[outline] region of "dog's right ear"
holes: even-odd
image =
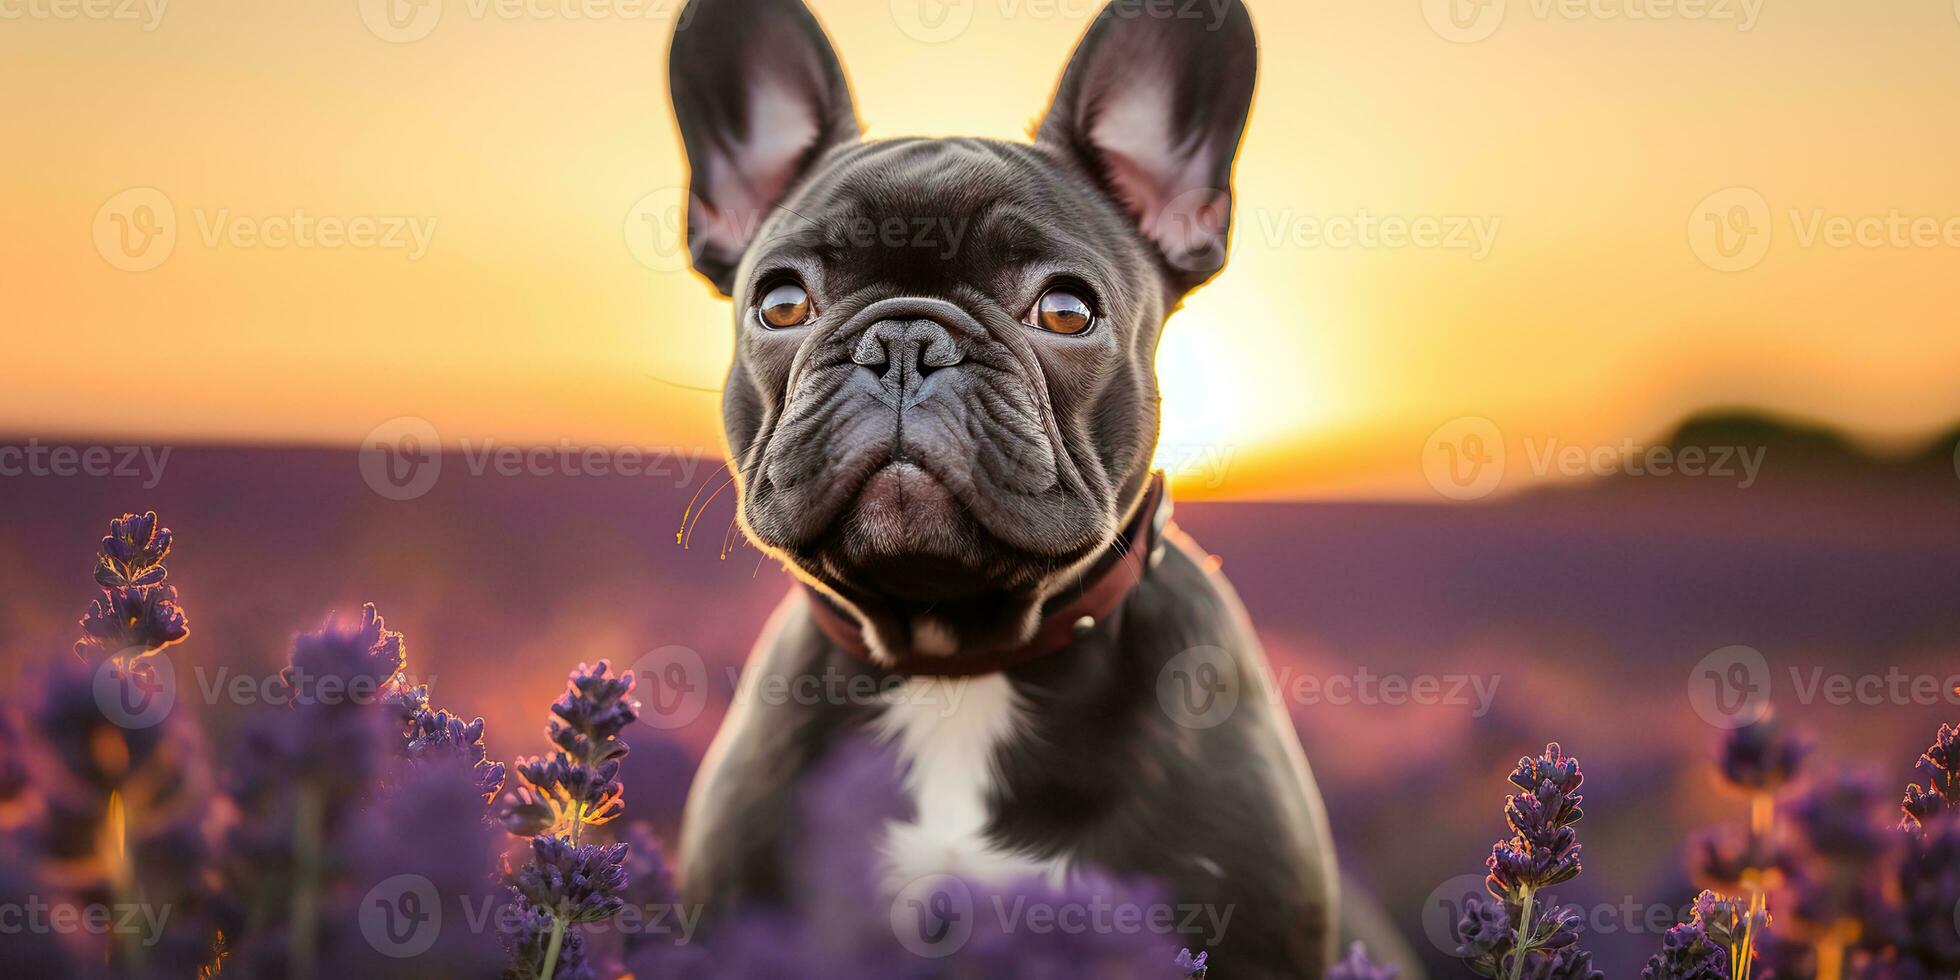
[[[1232,213],[1231,174],[1255,89],[1257,46],[1253,25],[1242,0],[1213,0],[1209,5],[1111,1],[1090,27],[1073,54],[1036,139],[1070,153],[1125,209],[1164,259],[1171,287],[1182,295],[1219,273],[1226,259]]]
[[[691,170],[687,230],[688,245],[694,268],[727,296],[734,293],[733,276],[758,227],[821,154],[839,144],[857,140],[861,132],[843,70],[820,26],[800,0],[691,0],[679,18],[669,57],[670,94]]]

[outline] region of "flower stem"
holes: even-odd
[[[301,785],[296,799],[295,830],[296,871],[292,905],[290,947],[292,958],[292,976],[305,980],[313,976],[317,926],[319,879],[322,861],[324,811],[319,789],[309,781]]]
[[[1775,809],[1775,801],[1774,794],[1765,792],[1752,794],[1751,801],[1751,831],[1758,839],[1766,839],[1772,828]]]
[[[565,925],[564,918],[553,915],[553,926],[539,974],[540,980],[552,980],[560,953],[564,935]]]
[[[1534,899],[1534,889],[1527,887],[1521,890],[1520,911],[1520,921],[1516,928],[1518,939],[1514,945],[1510,972],[1510,980],[1522,980],[1525,955],[1529,952],[1534,941],[1532,919]]]
[[[1828,929],[1815,945],[1817,959],[1816,980],[1842,980],[1845,954],[1849,939],[1855,938],[1857,926],[1854,921],[1842,921]]]
[[[110,791],[101,835],[100,848],[104,854],[108,881],[114,902],[121,904],[135,902],[135,873],[128,845],[128,813],[126,804],[120,791]],[[145,935],[119,932],[116,943],[120,964],[126,968],[141,966]]]
[[[1750,895],[1750,903],[1738,947],[1731,951],[1731,975],[1734,980],[1748,980],[1752,971],[1758,921],[1766,919],[1767,905],[1767,891],[1762,869],[1752,869],[1745,871],[1745,879]],[[1775,794],[1771,792],[1758,792],[1751,795],[1750,834],[1755,842],[1767,842],[1773,830],[1775,809]]]

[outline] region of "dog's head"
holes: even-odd
[[[1147,480],[1159,424],[1154,355],[1167,312],[1224,265],[1230,217],[1230,173],[1253,93],[1256,56],[1251,20],[1237,1],[1196,5],[1117,0],[1097,18],[1077,49],[1031,145],[974,139],[862,140],[845,75],[817,22],[798,0],[694,0],[679,22],[670,58],[672,100],[692,170],[687,237],[695,269],[735,302],[736,353],[724,391],[725,426],[744,526],[753,538],[855,610],[881,652],[936,655],[1006,648],[1027,640],[1045,601],[1111,544]]]

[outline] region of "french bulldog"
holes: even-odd
[[[767,625],[740,682],[819,675],[959,686],[953,698],[736,699],[688,799],[678,861],[684,893],[713,920],[741,905],[790,903],[785,870],[796,788],[839,738],[869,732],[892,745],[917,814],[888,830],[889,881],[940,873],[986,878],[1092,870],[1159,881],[1179,903],[1226,911],[1230,923],[1210,950],[1220,976],[1321,977],[1336,944],[1337,873],[1322,802],[1240,602],[1205,554],[1173,527],[1151,464],[1160,420],[1154,360],[1167,315],[1225,265],[1231,215],[1231,173],[1254,93],[1257,54],[1252,19],[1237,0],[1193,4],[1115,0],[1080,40],[1030,143],[965,138],[864,140],[843,69],[816,19],[798,0],[691,0],[676,29],[669,62],[672,102],[691,170],[686,239],[694,269],[733,302],[736,350],[723,392],[725,434],[744,532],[802,579]],[[1178,687],[1197,673],[1231,687],[1233,707],[1207,715],[1177,707]]]

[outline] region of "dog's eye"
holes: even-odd
[[[1054,288],[1045,292],[1023,322],[1040,329],[1060,334],[1076,334],[1082,332],[1094,323],[1094,313],[1088,302],[1075,292],[1065,288]]]
[[[786,282],[774,286],[765,293],[758,307],[758,316],[764,326],[775,328],[786,328],[806,323],[811,313],[811,303],[806,290],[798,284]]]

